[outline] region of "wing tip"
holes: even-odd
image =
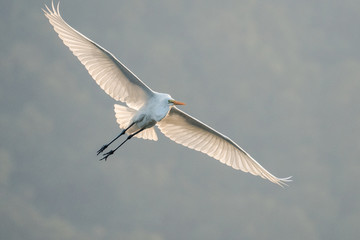
[[[290,179],[293,177],[291,176],[284,178],[277,178],[277,181],[272,181],[275,183],[282,187],[282,188],[290,186],[286,183],[292,182],[294,180]]]
[[[46,11],[43,7],[42,9],[46,16],[51,15],[60,16],[60,1],[58,1],[55,8],[54,1],[52,1],[51,6],[52,9],[51,9],[46,5],[48,4],[44,4],[44,5],[46,9]]]

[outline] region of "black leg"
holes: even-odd
[[[125,134],[125,132],[135,124],[135,122],[133,123],[128,127],[125,129],[115,138],[109,143],[104,145],[97,151],[97,155],[98,155],[102,152],[112,143],[120,137]]]
[[[119,146],[115,148],[115,149],[103,154],[104,157],[100,159],[100,161],[103,160],[105,160],[105,162],[110,155],[111,155],[118,149],[126,142],[134,136],[144,130],[146,128],[143,128],[134,133],[129,135]]]

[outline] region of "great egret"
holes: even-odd
[[[115,104],[115,115],[118,123],[123,131],[113,140],[108,144],[105,145],[96,153],[100,154],[112,143],[125,133],[129,136],[119,145],[115,149],[103,154],[102,160],[106,160],[111,155],[128,140],[134,136],[141,138],[157,141],[157,135],[153,127],[156,125],[164,135],[177,143],[204,153],[235,169],[239,169],[261,177],[281,186],[285,185],[291,178],[278,178],[271,174],[256,161],[245,151],[229,138],[182,111],[174,105],[185,105],[173,99],[169,94],[159,93],[152,90],[109,52],[97,44],[74,29],[64,21],[59,12],[59,2],[56,9],[52,2],[52,10],[45,4],[47,10],[43,10],[50,23],[64,43],[82,63],[99,86],[114,99],[125,103],[128,107]]]

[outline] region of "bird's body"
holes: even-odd
[[[149,99],[149,100],[138,112],[134,117],[134,121],[137,121],[137,118],[146,118],[149,123],[147,124],[151,124],[153,122],[155,123],[150,126],[144,126],[146,125],[141,126],[139,125],[140,129],[142,127],[152,127],[158,122],[162,120],[167,115],[169,111],[171,106],[168,102],[173,99],[168,94],[160,93],[154,93],[153,97]],[[142,121],[138,124],[146,124],[146,122]]]
[[[52,3],[52,10],[47,7],[44,12],[49,21],[65,44],[87,69],[89,73],[101,88],[114,99],[126,103],[127,106],[115,104],[115,116],[120,127],[123,131],[114,139],[110,143],[103,146],[98,152],[98,154],[102,153],[108,146],[124,134],[129,135],[125,140],[113,150],[103,154],[102,160],[106,160],[111,155],[128,140],[134,136],[140,138],[152,140],[156,141],[158,139],[154,127],[157,126],[163,134],[178,143],[195,150],[200,151],[234,168],[260,176],[273,182],[281,186],[286,184],[289,178],[278,178],[271,174],[257,162],[246,152],[228,137],[220,133],[175,107],[175,105],[185,105],[183,103],[176,101],[168,94],[162,93],[158,93],[152,90],[109,52],[68,25],[61,17],[59,11],[59,3],[56,9]]]
[[[145,128],[145,129],[153,127],[164,118],[166,117],[169,112],[171,107],[175,105],[174,104],[170,102],[172,99],[170,95],[162,93],[158,93],[154,92],[153,96],[148,100],[146,104],[139,109],[134,116],[130,121],[131,122],[135,123],[136,127],[139,129]]]

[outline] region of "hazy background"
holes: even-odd
[[[44,3],[51,4],[50,0],[0,0],[0,238],[1,239],[57,240],[134,239],[360,239],[360,190],[359,185],[360,121],[360,2],[353,0],[291,1],[287,0],[177,1],[61,0],[61,11],[65,20],[75,28],[113,53],[154,90],[170,93],[174,98],[187,103],[182,109],[229,136],[272,173],[280,177],[293,176],[293,182],[285,189],[262,179],[230,168],[207,156],[176,144],[160,134],[158,143],[134,138],[106,162],[99,162],[95,152],[120,131],[116,123],[113,110],[114,101],[97,86],[85,69],[62,43],[41,11]]]

